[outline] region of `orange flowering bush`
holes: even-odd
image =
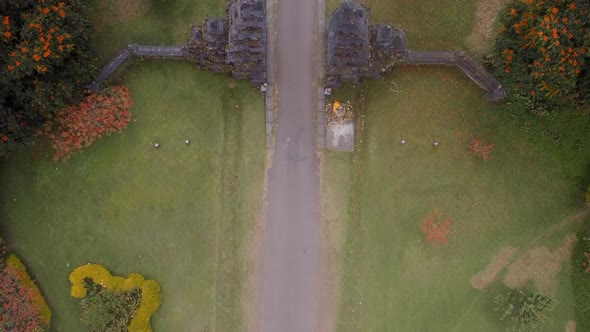
[[[117,86],[103,90],[101,93],[88,95],[84,101],[79,104],[60,111],[45,127],[45,132],[54,150],[54,160],[60,160],[67,161],[73,153],[91,145],[97,139],[115,132],[119,132],[128,125],[131,116],[130,109],[132,101],[128,88],[123,86]]]
[[[57,111],[78,100],[83,96],[86,83],[92,80],[95,71],[93,54],[90,50],[89,37],[92,31],[89,18],[85,11],[88,6],[80,0],[31,0],[27,1],[3,0],[0,4],[0,88],[0,157],[20,145],[32,141],[45,121]]]
[[[517,93],[525,95],[534,100],[543,101],[554,107],[571,104],[586,107],[590,104],[590,2],[585,0],[513,0],[501,16],[501,27],[495,43],[495,49],[492,57],[494,63],[504,77],[504,81],[512,84]]]

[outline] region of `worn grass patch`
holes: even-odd
[[[497,17],[503,5],[508,2],[505,0],[478,0],[475,16],[475,22],[472,30],[467,39],[467,44],[471,50],[472,50],[478,55],[483,55],[493,44],[493,40],[496,34],[494,30],[497,26]]]

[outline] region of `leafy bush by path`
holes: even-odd
[[[127,279],[117,276],[112,276],[109,271],[102,266],[97,264],[89,264],[78,267],[70,274],[69,279],[72,285],[71,291],[71,295],[76,298],[83,298],[88,295],[85,280],[90,279],[96,284],[114,292],[128,292],[136,289],[141,292],[141,298],[139,307],[129,326],[129,332],[152,332],[150,318],[158,308],[161,302],[160,287],[158,283],[152,280],[145,280],[141,275],[133,273],[129,275]]]
[[[549,104],[554,109],[567,105],[589,106],[590,98],[590,27],[590,3],[586,0],[560,0],[550,1],[528,0],[513,0],[500,17],[502,25],[495,43],[495,49],[492,58],[496,67],[501,68],[504,82],[511,83],[513,89],[519,94],[527,96],[533,101],[540,100]]]
[[[127,127],[130,120],[131,114],[129,110],[132,104],[129,88],[122,86],[116,86],[105,90],[98,94],[92,94],[86,97],[85,101],[62,111],[46,125],[45,131],[55,152],[53,159],[67,161],[73,153],[91,145],[97,139],[103,136],[118,132]]]
[[[537,294],[527,294],[521,290],[508,289],[505,293],[497,295],[495,299],[496,307],[493,311],[499,311],[501,314],[500,320],[509,319],[511,324],[506,330],[510,332],[523,332],[538,331],[546,324],[550,321],[549,313],[554,307],[554,302],[551,298]]]
[[[51,318],[51,312],[39,290],[26,271],[25,267],[17,257],[11,254],[4,261],[0,261],[0,331],[11,331],[34,332],[44,330],[49,326]]]
[[[572,261],[572,282],[575,299],[575,306],[577,326],[579,331],[590,331],[590,222],[587,222],[584,229],[578,234],[580,240],[574,249]]]

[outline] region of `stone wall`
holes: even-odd
[[[395,66],[404,65],[450,65],[455,66],[462,70],[470,79],[487,92],[487,96],[490,100],[495,101],[503,99],[508,94],[503,86],[476,61],[470,57],[463,51],[416,51],[407,48],[405,32],[385,24],[370,25],[370,15],[368,9],[352,0],[347,0],[338,7],[332,15],[327,37],[327,66],[326,87],[337,88],[344,82],[357,83],[361,78],[366,77],[380,78],[384,74],[390,72]]]
[[[192,61],[199,67],[217,73],[231,73],[234,78],[250,80],[254,84],[258,85],[266,82],[267,77],[266,58],[266,39],[267,35],[266,27],[265,4],[264,0],[232,0],[228,11],[229,19],[223,18],[207,18],[204,25],[192,27],[189,41],[185,45],[175,46],[156,46],[132,44],[126,46],[108,63],[102,69],[89,87],[95,91],[99,89],[101,83],[107,79],[131,56],[136,56],[148,58],[177,59]]]

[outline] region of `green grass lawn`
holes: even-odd
[[[333,235],[332,248],[336,253],[340,287],[338,331],[502,331],[505,326],[493,310],[493,299],[502,289],[501,282],[506,270],[485,290],[476,290],[470,284],[471,277],[484,269],[501,248],[508,246],[520,247],[521,252],[542,245],[552,251],[564,240],[565,235],[577,231],[577,224],[566,223],[554,233],[547,230],[575,214],[589,215],[583,207],[581,181],[587,178],[589,148],[573,142],[588,140],[589,118],[574,113],[538,118],[519,114],[524,111],[519,104],[493,106],[485,100],[484,93],[458,70],[450,68],[409,67],[400,69],[383,81],[368,82],[355,87],[348,86],[336,93],[335,98],[359,104],[360,95],[366,98],[365,111],[357,111],[357,145],[353,154],[324,152],[321,174],[324,194],[324,214]],[[374,19],[402,25],[408,32],[411,45],[417,48],[462,48],[471,29],[475,1],[451,1],[438,4],[430,1],[413,2],[412,8],[402,2],[388,3],[368,0]],[[567,320],[576,320],[570,277],[570,264],[565,262],[555,281],[558,285],[554,294],[559,303],[553,313],[553,322],[544,331],[563,331]],[[436,248],[426,243],[421,228],[422,220],[436,209],[455,221],[449,245]],[[486,162],[468,154],[467,143],[473,136],[496,145],[490,160]],[[443,10],[418,14],[415,8],[437,8],[441,6],[451,7]],[[430,143],[439,140],[441,145],[435,150]],[[536,291],[534,284],[528,283],[526,289]],[[407,144],[399,145],[400,138],[406,138]],[[457,30],[452,36],[446,36],[451,29]],[[392,92],[393,82],[400,92]],[[448,16],[465,17],[456,21]]]
[[[114,274],[123,276],[135,272],[160,282],[164,302],[151,321],[155,331],[234,331],[243,330],[243,307],[245,284],[250,264],[245,258],[244,245],[261,210],[265,153],[264,141],[263,98],[247,82],[235,82],[223,75],[214,75],[198,70],[190,63],[167,61],[137,61],[127,66],[124,76],[116,79],[129,85],[134,102],[132,123],[124,132],[100,140],[64,165],[50,160],[51,152],[41,144],[17,154],[1,164],[0,182],[2,186],[0,213],[2,233],[33,274],[53,311],[52,331],[82,331],[76,300],[70,297],[68,275],[78,264],[101,263]],[[123,26],[114,41],[108,42],[113,35],[102,35],[96,42],[102,58],[143,33],[152,41],[165,43],[175,38],[176,24],[188,35],[190,21],[197,23],[208,13],[221,14],[223,7],[218,2],[188,1],[167,2],[168,10],[157,11],[164,1],[153,1],[150,13],[134,28]],[[109,27],[99,25],[99,29],[117,31],[117,24],[105,20],[109,12],[95,18]],[[153,149],[153,142],[161,143],[161,149]],[[189,145],[183,143],[187,138],[193,142]]]

